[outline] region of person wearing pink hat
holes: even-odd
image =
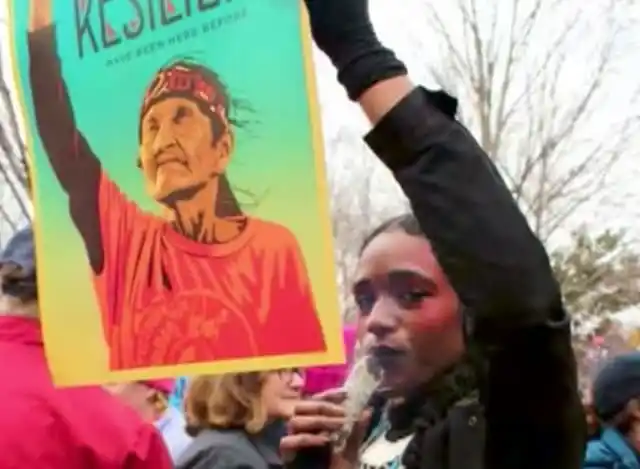
[[[130,406],[134,408],[143,419],[154,424],[161,434],[174,462],[189,444],[191,439],[186,432],[186,422],[182,413],[177,409],[169,405],[169,397],[173,390],[175,383],[174,379],[157,379],[114,384],[105,387]]]

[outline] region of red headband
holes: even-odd
[[[144,97],[142,107],[141,117],[143,117],[152,106],[157,102],[170,96],[181,96],[195,100],[205,105],[213,114],[217,114],[224,117],[226,113],[226,109],[220,101],[220,96],[216,87],[211,84],[200,72],[181,65],[178,65],[159,72],[151,85],[147,90]]]

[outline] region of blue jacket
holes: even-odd
[[[592,441],[588,444],[583,469],[640,469],[640,458],[637,453],[633,450],[621,434],[614,429],[609,428],[604,430],[599,440]]]

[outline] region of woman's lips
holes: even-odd
[[[393,348],[386,346],[379,346],[371,349],[371,356],[374,363],[382,372],[384,374],[392,373],[400,370],[403,368],[403,364],[407,357],[407,353],[403,350]]]

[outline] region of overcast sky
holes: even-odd
[[[425,21],[424,0],[404,0],[400,2],[387,0],[372,0],[372,12],[375,24],[384,42],[397,51],[399,56],[406,61],[416,81],[432,85],[432,80],[426,70],[430,62],[439,60],[438,50],[430,50],[433,34]],[[362,158],[365,151],[356,137],[366,131],[367,125],[359,110],[347,100],[343,90],[336,84],[334,71],[322,54],[316,51],[315,56],[317,67],[320,98],[326,139],[330,141],[341,131],[351,141],[346,145],[330,153],[328,163],[330,167],[350,166],[350,159]],[[616,187],[616,202],[601,210],[596,206],[587,206],[575,224],[584,221],[598,228],[604,225],[629,227],[640,239],[640,185],[636,182],[639,175],[638,152],[628,154],[616,167],[610,180]],[[626,38],[628,51],[637,50],[636,57],[621,62],[618,69],[616,86],[612,87],[606,106],[602,108],[604,118],[628,111],[629,102],[624,91],[637,83],[637,64],[640,60],[640,33]],[[581,80],[581,61],[589,51],[587,45],[581,52],[577,46],[572,75],[563,78],[559,100],[563,93],[569,94]],[[378,169],[382,190],[376,203],[396,205],[395,193],[392,181],[383,170]],[[450,6],[454,2],[446,2],[431,0],[431,4],[446,9],[442,14],[452,31],[459,29]],[[590,19],[593,30],[593,37],[585,37],[585,45],[596,35],[600,24],[596,12]],[[488,11],[499,0],[476,0],[478,5]],[[569,8],[586,8],[586,2],[567,0],[563,3]],[[4,61],[10,60],[4,36],[0,41]],[[0,18],[6,18],[6,0],[0,0]],[[501,8],[509,9],[510,1],[501,0]],[[607,0],[590,0],[593,6]],[[449,83],[451,90],[455,91],[458,84]],[[596,133],[601,126],[597,125],[591,130]],[[348,178],[347,172],[342,171],[343,177]]]

